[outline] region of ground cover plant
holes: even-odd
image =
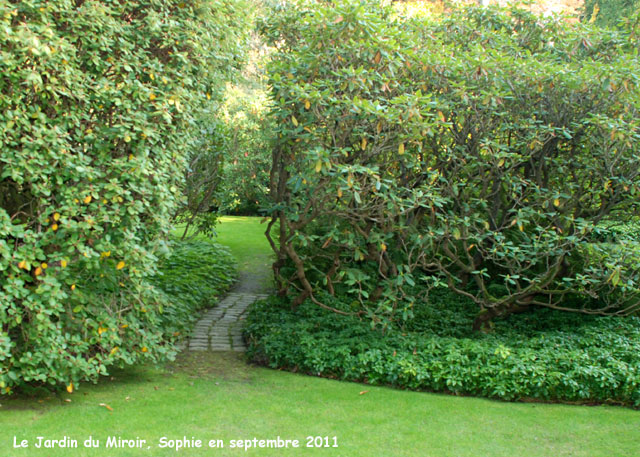
[[[269,68],[278,137],[273,154],[271,221],[279,221],[279,244],[273,242],[280,293],[290,296],[295,307],[308,298],[320,306],[331,307],[318,298],[326,292],[354,305],[348,310],[334,308],[338,313],[365,315],[384,326],[395,319],[411,318],[415,304],[427,297],[413,295],[417,283],[445,286],[476,302],[478,313],[472,325],[477,330],[490,331],[492,319],[537,306],[593,314],[631,314],[639,305],[640,264],[637,240],[617,234],[614,242],[608,229],[618,221],[627,222],[638,214],[640,175],[637,167],[638,141],[637,34],[632,26],[611,32],[588,24],[570,24],[517,9],[467,8],[436,18],[404,18],[374,2],[300,3],[301,7],[282,8],[264,20],[264,34],[277,49]]]
[[[185,2],[145,0],[121,2],[33,1],[0,1],[1,44],[0,73],[0,390],[3,395],[24,384],[59,386],[72,391],[78,380],[96,379],[109,365],[159,359],[172,353],[157,325],[162,301],[148,280],[167,249],[167,236],[182,195],[183,173],[189,154],[214,140],[199,129],[210,122],[225,79],[242,63],[241,38],[246,29],[241,3],[229,0]]]
[[[284,368],[313,375],[411,389],[448,392],[454,394],[473,395],[510,400],[543,400],[591,403],[602,402],[640,407],[640,322],[638,318],[599,317],[560,313],[544,309],[509,317],[508,321],[497,321],[491,334],[483,334],[471,330],[476,311],[473,302],[448,291],[439,290],[431,295],[431,302],[416,305],[415,316],[402,328],[388,328],[384,333],[372,329],[370,323],[353,316],[339,317],[307,300],[294,312],[287,301],[275,297],[252,306],[247,320],[246,335],[249,345],[248,354],[254,360],[274,368]],[[350,306],[331,297],[322,297],[325,302],[338,309],[348,310]]]
[[[175,239],[169,256],[162,260],[156,274],[149,279],[158,290],[163,291],[162,304],[159,310],[157,325],[163,333],[165,341],[184,339],[199,316],[202,309],[214,306],[220,297],[226,293],[236,278],[236,261],[227,248],[212,240],[203,237],[187,241]]]

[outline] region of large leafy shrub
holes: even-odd
[[[543,309],[497,321],[493,334],[472,332],[470,324],[475,319],[475,304],[470,300],[447,291],[432,292],[431,303],[417,305],[414,318],[407,321],[404,329],[391,327],[385,333],[371,329],[370,323],[352,316],[337,318],[334,313],[320,308],[308,299],[293,312],[287,300],[274,298],[254,304],[248,314],[245,335],[249,344],[248,355],[254,360],[274,368],[283,368],[321,376],[419,390],[440,391],[512,400],[537,399],[550,401],[601,402],[640,406],[640,322],[638,318],[601,317],[564,313]],[[350,305],[334,298],[321,296],[324,302],[335,308],[348,310]]]
[[[272,15],[264,24],[265,34],[278,49],[269,70],[278,134],[271,183],[273,221],[279,221],[280,244],[272,243],[278,257],[275,267],[282,293],[292,294],[294,307],[309,298],[320,306],[329,306],[317,298],[318,290],[349,298],[352,307],[339,313],[369,313],[374,320],[400,314],[406,319],[419,299],[411,290],[418,281],[447,286],[476,302],[481,310],[473,326],[485,329],[492,318],[536,305],[587,313],[630,313],[639,305],[639,252],[634,241],[618,235],[615,242],[601,242],[611,224],[637,215],[640,190],[640,173],[637,166],[639,127],[637,35],[631,30],[607,31],[582,24],[567,24],[517,9],[466,8],[434,21],[428,18],[405,19],[373,2],[337,2],[328,6],[313,2]]]
[[[171,353],[171,346],[164,345],[158,324],[161,300],[145,279],[153,272],[159,257],[166,249],[166,237],[180,194],[185,159],[202,141],[198,127],[211,115],[210,102],[218,98],[223,77],[239,64],[238,39],[244,28],[241,4],[230,0],[184,2],[176,0],[92,1],[30,1],[0,2],[0,142],[0,384],[3,394],[24,383],[68,385],[106,373],[107,365],[161,358]]]

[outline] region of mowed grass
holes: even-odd
[[[241,276],[249,276],[252,281],[257,281],[264,287],[269,288],[272,284],[271,265],[273,261],[273,252],[269,245],[265,236],[267,224],[262,217],[222,216],[216,228],[216,240],[229,247],[238,263],[238,270],[242,272]],[[185,226],[177,226],[173,233],[177,236],[182,236]],[[272,230],[272,235],[277,236],[277,230]],[[202,236],[196,234],[196,238]]]
[[[41,394],[34,397],[0,398],[0,456],[74,457],[79,456],[319,456],[370,457],[418,456],[422,457],[541,456],[623,457],[640,455],[640,411],[608,406],[579,406],[507,402],[406,391],[324,379],[247,365],[240,354],[228,353],[184,353],[174,362],[159,366],[150,365],[112,371],[112,376],[95,385],[82,385],[72,394]],[[219,228],[220,242],[229,245],[240,263],[257,267],[256,258],[268,257],[269,249],[261,238],[264,227],[255,218],[224,218]],[[302,447],[294,449],[230,449],[230,440],[271,439],[298,439]],[[57,440],[65,436],[78,440],[79,449],[37,449],[32,446],[38,436]],[[180,439],[184,437],[203,440],[203,448],[176,450],[158,448],[159,438]],[[147,440],[143,448],[105,449],[107,436]],[[338,448],[306,448],[306,436],[337,437]],[[86,449],[81,446],[89,436],[100,440],[100,449]],[[19,442],[26,438],[32,445],[28,448],[13,449],[14,435]],[[222,439],[226,447],[220,449],[208,448],[208,440]]]

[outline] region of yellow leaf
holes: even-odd
[[[41,267],[37,267],[35,271],[35,275],[38,276],[42,274],[42,269]]]
[[[596,20],[600,9],[598,4],[596,3],[593,8],[592,14],[590,19],[589,20],[590,23],[594,23]]]
[[[211,97],[210,93],[207,92],[206,96],[209,101],[211,98]]]
[[[125,135],[124,138],[123,137],[125,143],[129,143],[131,141],[131,137],[129,135]]]
[[[384,253],[387,249],[387,248],[386,244],[382,243],[381,245],[381,249]]]
[[[142,347],[141,351],[144,353],[148,352],[148,348],[146,347]]]
[[[383,127],[382,125],[382,121],[379,121],[377,124],[376,128],[377,132],[377,133],[381,133]]]
[[[54,223],[51,227],[52,232],[53,231],[57,231],[58,227],[58,226],[59,225]]]
[[[379,51],[378,50],[374,58],[374,62],[375,64],[379,64],[381,60],[381,52]]]
[[[149,95],[149,99],[152,101],[156,99],[156,95],[154,93],[150,93]]]
[[[60,263],[60,264],[62,268],[66,268],[67,264],[67,261],[66,260],[62,260]]]
[[[441,112],[443,111],[439,111],[437,112],[439,119],[440,117],[441,122],[445,122],[446,120],[446,119],[443,113]]]
[[[48,264],[44,262],[40,264],[42,265],[41,266],[43,270],[47,268],[48,268]]]
[[[403,155],[405,151],[405,147],[403,143],[401,143],[398,148],[398,153],[399,155]]]
[[[154,81],[155,77],[153,73],[149,73],[149,76],[152,81],[153,79]]]
[[[72,381],[66,388],[67,392],[71,394],[72,392],[73,394],[74,387]]]
[[[18,263],[18,267],[21,269],[27,269],[26,264],[26,262],[27,261],[23,260]]]
[[[116,266],[117,271],[118,270],[120,270],[125,267],[125,263],[124,261],[120,261]]]
[[[72,289],[70,290],[75,290],[76,286],[75,284],[72,284],[70,288]]]
[[[321,172],[322,168],[322,163],[319,159],[316,163],[315,167],[315,171],[318,173]]]
[[[57,213],[54,213],[53,217],[54,221],[59,221],[60,217],[60,214],[56,212]]]
[[[337,191],[337,194],[338,198],[342,198],[343,192],[342,193],[342,189],[339,188]]]
[[[101,253],[101,258],[110,257],[111,253],[110,251],[106,251]]]
[[[121,328],[124,329],[128,327],[128,324],[125,324],[121,325]]]
[[[560,201],[557,197],[553,202],[554,206],[559,207],[560,205]]]
[[[296,128],[299,124],[298,121],[295,116],[292,115],[291,118],[292,122]]]
[[[505,161],[504,159],[500,159],[498,163],[498,167],[502,167],[504,165]]]
[[[365,138],[363,138],[361,144],[361,149],[364,150],[366,149],[367,143],[367,139]]]
[[[113,411],[113,408],[107,404],[103,403],[100,403],[99,406],[105,407],[107,410],[112,411]]]
[[[85,197],[83,201],[85,204],[89,204],[92,200],[92,197],[89,195]]]
[[[311,106],[310,102],[311,101],[307,100],[305,102],[305,109],[309,110]]]
[[[110,355],[114,355],[118,350],[119,349],[117,346],[115,347],[110,351]]]

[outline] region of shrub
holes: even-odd
[[[420,281],[446,286],[475,301],[480,310],[473,327],[486,330],[489,320],[533,305],[587,313],[631,313],[640,304],[640,274],[637,244],[620,236],[615,243],[599,243],[598,238],[612,222],[637,216],[640,175],[637,165],[638,126],[637,37],[630,30],[610,31],[582,24],[566,24],[518,9],[470,8],[455,10],[444,18],[402,18],[372,2],[339,2],[328,5],[312,2],[270,17],[263,28],[278,50],[269,68],[278,137],[271,180],[272,221],[280,221],[280,246],[274,244],[281,292],[292,294],[294,307],[307,298],[324,307],[319,291],[346,297],[353,305],[347,313],[369,314],[375,322],[395,316],[410,317],[413,304],[422,299],[410,291]]]
[[[437,391],[510,400],[536,399],[549,401],[600,402],[640,406],[640,322],[639,318],[599,317],[555,312],[546,308],[511,316],[508,323],[498,319],[491,334],[472,332],[469,324],[475,319],[475,306],[472,301],[447,291],[437,290],[429,303],[416,305],[416,317],[407,321],[406,328],[388,328],[386,332],[372,330],[369,323],[352,316],[339,318],[308,300],[293,312],[287,300],[272,298],[254,304],[248,313],[245,330],[250,358],[273,368],[283,368],[320,376],[419,390]],[[349,305],[332,298],[322,296],[324,302],[337,309],[349,309]]]
[[[145,279],[154,272],[160,256],[167,252],[166,238],[181,191],[182,172],[191,148],[199,146],[199,133],[195,127],[208,115],[209,98],[218,99],[223,77],[239,65],[236,37],[245,28],[241,20],[241,5],[232,0],[197,1],[193,2],[144,0],[121,2],[60,0],[54,1],[2,1],[0,8],[2,58],[0,62],[0,259],[0,383],[3,394],[25,383],[73,387],[81,379],[96,379],[110,364],[155,360],[172,354],[172,346],[164,343],[159,326],[161,298]]]

